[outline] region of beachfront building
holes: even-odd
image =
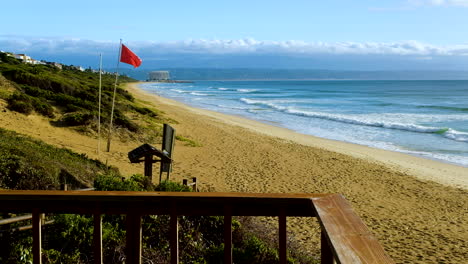
[[[148,81],[155,81],[168,80],[170,79],[169,72],[170,71],[153,71],[149,73],[149,76]]]

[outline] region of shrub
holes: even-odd
[[[86,125],[90,124],[93,119],[93,115],[89,113],[76,112],[74,113],[68,113],[63,116],[60,120],[60,122],[64,125],[69,126],[73,126]]]
[[[157,115],[157,113],[150,109],[146,107],[132,106],[131,108],[137,112],[143,115],[146,115],[152,117],[156,117]]]
[[[110,173],[112,174],[106,174],[100,175],[95,179],[94,184],[94,188],[99,191],[142,191],[146,190],[145,185],[146,185],[145,178],[139,175],[133,175],[130,179],[126,179],[120,176]]]
[[[131,132],[138,132],[139,130],[139,126],[132,122],[119,111],[117,109],[114,113],[115,120],[114,124],[121,127],[128,129]]]
[[[44,116],[46,116],[52,118],[54,117],[54,110],[52,106],[48,103],[43,101],[37,100],[33,100],[33,106],[35,110],[35,111]]]
[[[17,92],[16,92],[8,98],[7,102],[8,104],[7,108],[13,111],[29,115],[30,114],[31,114],[34,109],[32,102],[31,97],[28,96],[24,94]]]
[[[8,104],[7,108],[13,111],[21,113],[28,115],[32,113],[33,109],[34,109],[30,102],[24,101],[9,101]]]
[[[189,192],[192,190],[187,186],[183,185],[170,181],[164,180],[166,181],[162,181],[159,185],[156,186],[155,191],[159,191],[176,192]]]

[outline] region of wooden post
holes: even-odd
[[[327,240],[325,232],[322,227],[321,234],[321,263],[324,264],[333,264],[334,262],[334,260],[333,255]]]
[[[127,232],[126,239],[127,239],[126,243],[127,263],[134,264],[141,264],[142,240],[141,216],[135,212],[131,212],[126,216]]]
[[[285,209],[281,207],[280,212],[278,217],[279,219],[279,254],[280,264],[286,264],[287,262],[287,244],[286,223],[286,218]]]
[[[192,181],[193,186],[192,184],[192,189],[195,193],[196,192],[198,191],[197,184],[197,179],[198,178],[194,177],[193,176]]]
[[[179,262],[179,255],[178,234],[178,220],[176,206],[173,202],[170,217],[170,244],[171,260],[171,264],[178,264]]]
[[[231,206],[225,206],[224,221],[224,263],[233,263],[232,254],[232,210]]]
[[[188,186],[188,180],[187,179],[183,179],[183,184],[184,186]]]
[[[153,156],[151,155],[147,155],[145,156],[144,165],[144,172],[145,176],[149,178],[150,182],[152,182],[152,174],[153,160]]]
[[[40,264],[42,263],[41,244],[42,240],[41,233],[41,225],[42,219],[41,214],[38,209],[35,209],[32,214],[33,237],[33,263],[36,264]]]
[[[102,240],[102,215],[96,212],[93,216],[94,227],[93,234],[93,243],[94,263],[97,264],[102,264],[103,262]]]

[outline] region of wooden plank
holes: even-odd
[[[33,237],[33,263],[36,264],[41,264],[42,262],[42,240],[41,233],[42,229],[41,224],[42,220],[41,213],[38,209],[35,209],[32,214]]]
[[[224,263],[233,263],[232,246],[232,209],[229,205],[225,207],[224,222]]]
[[[394,263],[392,259],[385,253],[384,249],[362,221],[354,212],[349,202],[344,199],[341,195],[335,194],[331,195],[312,199],[321,225],[326,234],[326,238],[332,246],[335,259],[338,263]]]
[[[33,225],[26,225],[28,226],[15,227],[8,230],[9,231],[23,231],[33,229]],[[55,222],[54,221],[54,220],[50,220],[41,222],[42,227],[43,226],[49,225]]]
[[[178,234],[179,230],[178,229],[178,217],[176,213],[176,209],[175,205],[173,205],[172,212],[170,215],[170,246],[171,260],[171,264],[178,264],[179,262],[179,253]]]
[[[103,262],[102,238],[102,215],[96,212],[93,216],[94,229],[93,230],[93,243],[94,263],[97,264],[102,264]]]
[[[281,207],[280,212],[278,217],[279,221],[279,254],[280,264],[286,264],[287,262],[287,229],[285,209]]]
[[[32,219],[32,215],[31,214],[27,214],[27,215],[18,216],[9,218],[3,219],[0,220],[0,225],[4,225],[18,222]]]
[[[0,191],[0,210],[12,212],[31,212],[33,208],[40,208],[46,212],[55,213],[72,213],[93,214],[93,207],[98,206],[102,209],[101,214],[126,214],[130,207],[144,214],[170,214],[170,204],[174,202],[177,206],[177,215],[224,215],[224,204],[232,204],[233,215],[258,216],[277,216],[277,207],[285,207],[287,216],[314,216],[311,198],[322,196],[326,194],[256,194],[234,193],[199,193],[195,192],[185,193],[178,192],[174,193],[166,192],[109,192],[89,191],[85,192],[73,191]]]
[[[172,159],[174,147],[175,139],[175,129],[169,125],[164,123],[163,128],[163,133],[162,152],[166,154],[167,154],[168,157]],[[169,160],[162,159],[161,161],[160,170],[160,182],[163,171],[167,173],[167,178],[165,179],[169,180],[170,173],[172,170],[172,160],[167,161]]]
[[[324,230],[321,230],[321,264],[334,264],[333,252],[329,244]]]
[[[126,232],[127,232],[126,237],[127,241],[126,242],[127,263],[134,264],[141,264],[142,242],[142,232],[141,217],[137,212],[132,212],[126,215],[126,227],[127,225]]]

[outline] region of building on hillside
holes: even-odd
[[[33,59],[29,56],[28,56],[25,54],[13,54],[13,57],[17,59],[22,61],[24,63],[31,63],[31,64],[33,63]]]
[[[165,81],[170,79],[169,72],[170,71],[153,71],[149,73],[149,76],[148,81]]]
[[[84,71],[86,70],[82,67],[80,66],[73,66],[72,65],[73,69],[78,70],[83,72]]]
[[[11,56],[17,59],[22,61],[24,63],[32,64],[36,65],[41,64],[45,64],[45,62],[37,60],[36,60],[25,54],[12,54],[9,56]]]
[[[52,65],[61,70],[62,70],[62,64],[56,62],[52,62],[51,65]]]

